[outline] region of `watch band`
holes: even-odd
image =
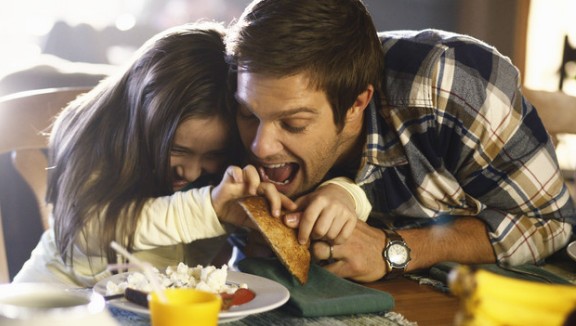
[[[403,238],[398,233],[393,230],[383,229],[386,234],[387,238],[385,247],[382,253],[382,255],[387,266],[387,272],[385,276],[386,279],[395,278],[401,275],[405,272],[407,265],[410,260],[410,250]],[[395,244],[402,246],[406,248],[408,255],[407,260],[401,267],[391,262],[387,255],[387,252],[390,246]]]

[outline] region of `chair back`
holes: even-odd
[[[558,157],[563,174],[569,186],[573,198],[576,199],[576,187],[574,178],[576,177],[576,136],[576,96],[572,96],[561,91],[543,91],[524,88],[523,92],[525,96],[535,107],[544,125],[556,146]]]
[[[549,133],[553,136],[557,136],[559,134],[576,134],[576,97],[560,91],[544,91],[525,88],[524,87],[523,92],[525,96],[536,108],[540,117]]]
[[[48,218],[50,211],[45,201],[47,182],[47,158],[44,152],[48,144],[48,133],[56,115],[71,101],[79,95],[88,91],[91,87],[66,87],[45,89],[16,93],[0,98],[0,155],[5,157],[20,179],[24,181],[25,187],[29,190],[27,194],[17,194],[11,193],[7,196],[0,197],[0,283],[8,282],[12,276],[20,269],[23,262],[29,258],[30,248],[23,249],[18,243],[17,235],[33,227],[30,223],[38,223],[41,232],[48,227]],[[16,214],[12,211],[9,215],[2,207],[14,206],[14,201],[18,202],[16,209],[20,212],[29,212],[28,206],[36,206],[39,216],[29,217],[28,213]],[[7,188],[8,193],[19,189],[15,184],[4,182],[3,188]],[[34,243],[38,241],[39,235],[27,241]],[[0,176],[4,179],[7,174],[8,167],[4,167],[5,171]],[[12,175],[7,180],[14,180]],[[17,242],[11,244],[13,239]]]

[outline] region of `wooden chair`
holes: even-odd
[[[576,151],[572,152],[570,149],[576,147],[576,143],[562,144],[558,144],[562,135],[576,135],[576,96],[572,96],[560,91],[543,91],[524,88],[523,92],[527,99],[535,106],[540,117],[543,123],[559,149],[561,145],[566,145],[567,152],[558,153],[562,155],[571,155],[572,157],[576,155]],[[576,200],[576,189],[574,185],[575,170],[576,166],[573,166],[563,171],[565,177],[571,186],[570,190]],[[565,140],[569,142],[575,138],[571,137]],[[558,158],[562,161],[562,156]]]
[[[9,155],[11,164],[32,192],[33,196],[28,195],[30,203],[23,203],[23,205],[36,205],[40,216],[33,222],[41,224],[41,230],[45,230],[48,226],[49,207],[45,204],[45,199],[47,179],[47,158],[43,150],[47,147],[47,134],[55,116],[64,106],[80,94],[88,91],[90,87],[67,87],[36,90],[17,93],[0,98],[0,154]],[[22,263],[29,258],[30,251],[10,244],[12,230],[7,225],[17,225],[24,216],[2,216],[2,206],[10,203],[0,203],[0,283],[10,282],[10,275],[14,275],[20,268]],[[11,194],[10,198],[21,200],[24,194]],[[17,260],[19,266],[12,266],[15,259],[9,259],[15,255],[21,256]],[[23,225],[18,227],[27,230],[31,225]],[[19,221],[7,221],[8,217]],[[23,212],[27,208],[20,205]],[[36,235],[35,242],[39,241]]]
[[[536,107],[537,111],[549,133],[553,136],[560,134],[576,134],[576,97],[572,96],[560,91],[543,91],[524,88],[523,92],[527,99]]]

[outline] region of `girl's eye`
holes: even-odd
[[[179,148],[172,148],[171,151],[171,155],[175,155],[179,156],[187,154],[188,153],[184,150]]]

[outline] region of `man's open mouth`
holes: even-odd
[[[277,185],[285,185],[290,183],[297,173],[299,169],[299,165],[295,163],[282,163],[278,164],[273,164],[260,166],[259,171],[261,177],[263,181],[270,182]]]

